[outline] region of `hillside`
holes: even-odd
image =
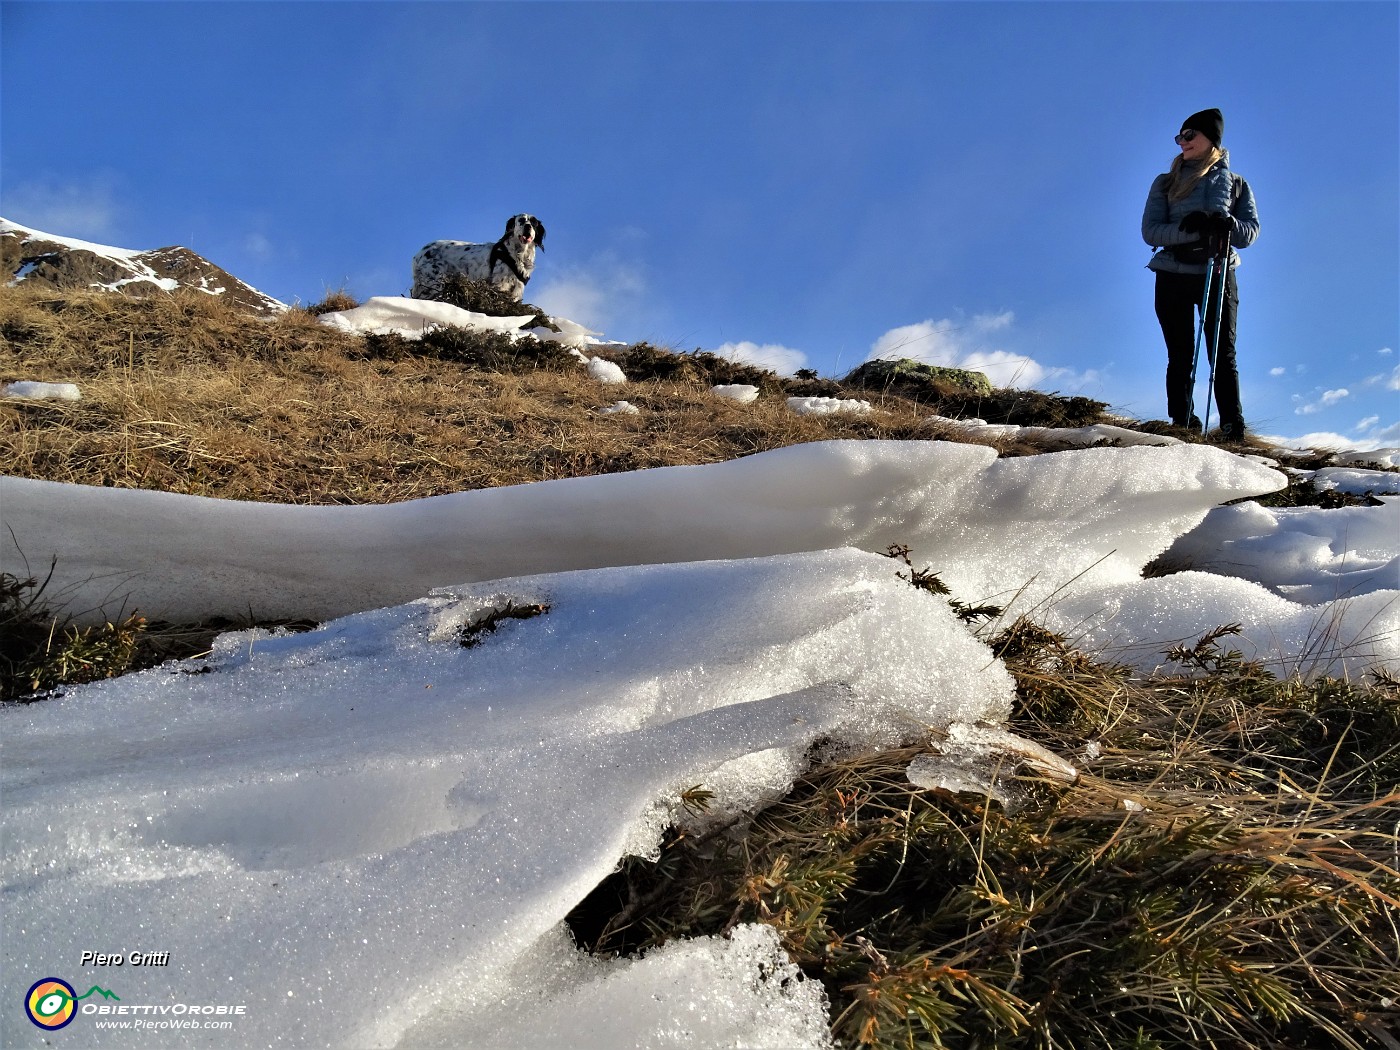
[[[244,1006],[225,1045],[660,1046],[1094,1048],[1382,1047],[1400,1017],[1400,885],[1392,854],[1400,744],[1392,523],[1395,474],[1330,467],[1284,478],[1267,463],[1151,423],[1117,420],[1091,400],[1001,389],[903,364],[837,379],[788,379],[705,354],[462,329],[355,332],[349,299],[264,315],[189,287],[140,297],[41,286],[0,288],[0,452],[5,458],[0,609],[7,972],[66,974],[89,943],[168,951],[170,969],[126,967],[109,981],[122,1004],[206,1002]],[[181,1046],[188,1032],[101,1029],[84,1013],[73,1030],[103,1046]],[[122,607],[106,621],[69,620],[113,595]],[[0,1020],[7,1043],[34,1027],[17,1009]]]
[[[393,336],[361,337],[321,324],[314,313],[296,308],[264,319],[214,297],[188,291],[142,298],[37,289],[27,284],[0,290],[0,384],[21,381],[76,384],[81,400],[0,400],[0,449],[12,473],[29,477],[250,499],[319,503],[386,502],[465,489],[658,466],[715,462],[786,445],[832,438],[967,439],[961,430],[931,416],[978,416],[989,421],[1078,427],[1107,421],[1102,403],[1008,390],[983,395],[936,383],[923,388],[847,386],[828,380],[786,379],[704,353],[678,354],[645,345],[599,347],[593,352],[618,363],[630,380],[620,387],[601,384],[559,347],[446,331],[418,343]],[[864,415],[795,413],[785,404],[787,396],[832,397],[868,400],[877,410]],[[758,385],[762,396],[748,404],[714,395],[712,385]],[[1009,455],[1034,450],[1035,445],[1000,435],[987,440]],[[621,398],[638,412],[606,412]]]

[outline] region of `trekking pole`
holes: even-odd
[[[1214,374],[1229,265],[1230,242],[1228,236],[1223,237],[1219,246],[1213,246],[1212,258],[1207,270],[1207,282],[1202,309],[1207,311],[1211,296],[1211,271],[1215,270],[1218,276],[1218,283],[1212,336],[1207,345],[1207,355],[1210,368],[1207,391],[1207,404],[1203,434],[1208,433],[1209,427],[1211,400],[1213,393]],[[1202,328],[1204,328],[1206,313],[1202,315]],[[1220,261],[1216,263],[1217,255]]]
[[[1200,350],[1208,313],[1209,294],[1215,265],[1215,257],[1213,251],[1208,260],[1201,304],[1201,313],[1195,340],[1195,347],[1188,389],[1188,425],[1190,419],[1195,418],[1194,400]],[[1211,366],[1213,375],[1213,361]]]

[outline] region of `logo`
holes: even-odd
[[[50,977],[41,980],[32,985],[26,996],[25,1003],[27,1016],[37,1026],[46,1030],[55,1030],[65,1027],[74,1019],[77,1011],[76,1002],[98,993],[105,999],[120,999],[115,994],[95,985],[79,997],[71,984],[61,979]]]

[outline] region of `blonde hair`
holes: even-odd
[[[1191,193],[1203,176],[1218,162],[1225,156],[1224,151],[1217,146],[1213,147],[1199,162],[1187,162],[1183,154],[1178,154],[1173,161],[1169,172],[1170,178],[1167,188],[1168,199],[1173,202],[1182,200]]]

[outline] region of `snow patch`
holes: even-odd
[[[449,304],[435,301],[386,296],[370,298],[367,302],[350,310],[329,312],[320,316],[321,323],[351,334],[396,334],[411,339],[420,339],[426,330],[441,326],[457,326],[482,331],[516,334],[526,325],[534,322],[534,315],[494,317],[465,310]]]
[[[1096,424],[1079,428],[1057,428],[1003,424],[990,424],[981,419],[955,419],[938,415],[929,416],[929,421],[964,431],[973,436],[991,437],[996,439],[1027,440],[1047,450],[1093,447],[1099,445],[1134,446],[1167,446],[1181,444],[1180,440],[1169,436],[1148,434],[1140,431],[1108,424]]]
[[[863,415],[873,413],[873,406],[867,401],[862,400],[812,396],[814,397],[788,397],[786,403],[791,410],[800,415],[822,415],[845,414]]]
[[[716,396],[737,401],[741,403],[750,403],[756,400],[759,394],[759,388],[755,386],[746,384],[721,384],[712,386],[711,390]]]
[[[606,385],[617,385],[627,383],[627,378],[622,369],[615,363],[599,357],[591,357],[587,363],[587,370],[590,376],[597,381]]]
[[[17,381],[5,385],[0,392],[0,396],[19,399],[44,399],[81,400],[81,393],[79,387],[71,383],[55,383],[32,381]]]

